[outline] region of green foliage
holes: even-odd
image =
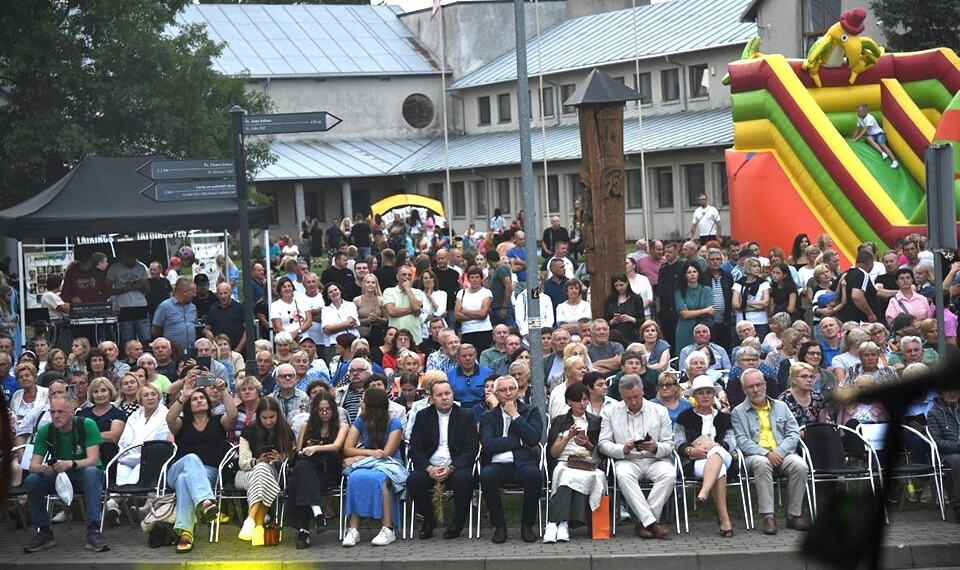
[[[915,51],[941,47],[947,47],[960,52],[960,0],[928,0],[924,2],[913,0],[875,0],[870,3],[870,7],[885,35],[887,51],[896,52]]]
[[[222,76],[211,67],[211,60],[219,55],[223,47],[212,42],[199,25],[176,29],[176,14],[189,0],[0,0],[0,207],[9,206],[39,192],[64,175],[85,155],[112,156],[162,154],[172,158],[232,157],[229,108],[240,104],[250,113],[270,112],[269,98],[245,92],[245,78]],[[266,141],[253,141],[247,146],[248,170],[254,171],[270,162]]]

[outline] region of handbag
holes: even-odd
[[[595,540],[609,540],[611,537],[611,530],[610,499],[609,495],[601,495],[600,502],[596,510],[592,511],[591,526],[592,538]]]
[[[279,534],[280,536],[280,530],[275,524],[269,524],[264,526],[264,546],[277,546],[280,541]]]
[[[145,506],[146,514],[141,522],[141,528],[143,532],[150,533],[156,522],[164,522],[172,524],[176,521],[176,496],[174,492],[169,492],[165,494],[148,500]]]
[[[588,458],[584,457],[569,456],[566,461],[567,466],[574,469],[588,471],[592,471],[597,468],[597,464]]]

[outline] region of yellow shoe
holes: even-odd
[[[221,512],[219,515],[219,522],[222,524],[228,523],[231,521],[231,517],[229,514]]]
[[[260,546],[264,546],[265,542],[264,531],[264,527],[259,525],[255,526],[252,532],[252,537],[251,542],[254,547]]]
[[[244,522],[238,537],[240,540],[249,541],[252,539],[254,533],[255,525],[256,527],[254,519],[247,517]]]

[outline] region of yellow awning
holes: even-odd
[[[381,215],[396,208],[407,206],[414,206],[426,208],[442,216],[445,216],[443,205],[439,201],[425,196],[414,194],[396,194],[380,200],[371,206],[371,210],[374,215]]]

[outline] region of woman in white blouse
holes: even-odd
[[[325,285],[326,298],[330,301],[321,308],[320,319],[322,335],[323,352],[320,357],[327,362],[336,354],[336,336],[345,333],[350,333],[359,338],[360,334],[357,327],[360,319],[356,305],[352,301],[344,300],[341,287],[338,283],[332,282]]]
[[[422,338],[427,339],[430,335],[428,325],[430,318],[435,317],[444,318],[447,310],[447,303],[448,297],[447,292],[437,288],[437,279],[435,273],[430,269],[426,269],[420,273],[414,283],[414,287],[423,291],[424,300],[420,315],[420,319],[422,324]]]
[[[568,299],[556,307],[556,325],[569,331],[576,331],[578,325],[578,321],[583,318],[592,319],[592,314],[590,304],[583,299],[583,292],[585,288],[582,282],[577,278],[568,279],[565,285],[565,291]]]
[[[129,416],[119,440],[119,446],[121,450],[144,442],[170,439],[170,432],[166,421],[167,409],[162,402],[161,392],[156,385],[148,383],[140,388],[137,398],[140,405],[139,409]],[[118,485],[131,484],[136,483],[139,479],[140,451],[136,450],[121,456],[117,463],[116,481]]]

